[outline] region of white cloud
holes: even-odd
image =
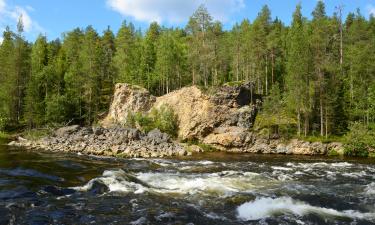
[[[33,20],[29,13],[34,11],[33,7],[26,5],[28,6],[10,5],[6,4],[6,0],[0,0],[0,30],[5,28],[3,27],[8,26],[10,26],[14,28],[15,28],[18,21],[21,17],[22,15],[22,20],[24,27],[25,32],[28,33],[37,33],[44,32],[44,30],[37,22]]]
[[[6,6],[5,0],[0,0],[0,16],[5,9],[5,5]]]
[[[27,32],[30,32],[32,28],[33,24],[33,22],[27,11],[23,8],[18,6],[16,6],[13,11],[10,12],[10,16],[14,19],[13,20],[18,22],[19,19],[22,18],[22,22],[24,26],[24,30]]]
[[[186,22],[199,5],[205,4],[214,18],[223,22],[228,21],[232,14],[245,7],[244,0],[107,0],[107,5],[113,10],[124,16],[129,16],[139,21],[149,22],[154,21],[175,24]]]
[[[375,6],[374,6],[370,4],[370,5],[367,6],[367,10],[369,15],[371,15],[371,14],[375,16]]]

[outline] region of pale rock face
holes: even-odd
[[[238,127],[219,127],[221,128],[216,128],[213,132],[206,137],[204,138],[203,143],[208,144],[215,146],[227,148],[237,147],[241,147],[245,146],[251,142],[252,140],[252,135],[247,129]]]
[[[129,112],[146,112],[150,110],[156,99],[155,97],[150,94],[147,90],[141,87],[120,83],[121,84],[116,84],[115,89],[113,100],[111,104],[109,112],[106,118],[102,121],[102,125],[107,127],[113,124],[120,123],[125,123]]]
[[[153,108],[159,108],[164,105],[171,107],[178,118],[179,129],[178,134],[179,139],[184,140],[197,140],[219,146],[226,147],[242,147],[246,139],[249,135],[248,128],[252,127],[258,107],[254,104],[250,104],[251,100],[255,101],[259,96],[250,97],[249,84],[238,87],[233,87],[225,86],[218,90],[215,95],[208,95],[204,93],[196,86],[186,87],[160,97],[153,97],[146,89],[125,84],[117,84],[115,90],[114,98],[107,117],[101,124],[107,127],[113,124],[124,123],[129,112],[145,112],[149,111]]]
[[[223,106],[218,106],[212,103],[207,95],[203,94],[199,88],[194,86],[192,87],[183,88],[179,90],[157,98],[154,108],[159,108],[163,105],[167,105],[172,108],[178,119],[179,126],[179,130],[178,134],[180,139],[187,140],[198,139],[202,139],[210,133],[211,133],[215,126],[225,120],[229,113],[229,111],[223,110]]]

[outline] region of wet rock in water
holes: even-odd
[[[107,187],[102,181],[97,180],[93,180],[90,188],[88,191],[90,194],[97,195],[103,194],[109,191],[108,185]]]
[[[63,189],[53,186],[48,186],[43,189],[44,191],[52,194],[56,196],[61,196],[70,195],[76,192],[75,190],[71,189]]]

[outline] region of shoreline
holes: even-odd
[[[76,153],[87,155],[106,156],[121,158],[157,158],[184,157],[206,152],[210,152],[200,144],[182,143],[173,139],[167,134],[163,133],[159,130],[155,129],[146,134],[137,129],[120,127],[110,128],[105,128],[99,127],[95,128],[87,127],[71,126],[61,128],[55,131],[52,135],[36,140],[27,140],[23,138],[19,138],[15,141],[11,141],[8,145],[22,147],[33,150],[42,149],[49,152]],[[211,150],[215,149],[215,151],[237,154],[245,154],[250,153],[276,155],[293,155],[316,156],[338,156],[343,155],[343,143],[335,143],[310,142],[294,139],[287,141],[279,139],[272,139],[268,140],[260,138],[254,138],[251,144],[247,146],[239,148],[235,147],[225,149],[221,146],[209,145],[205,145]]]

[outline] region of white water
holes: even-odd
[[[282,214],[292,214],[298,216],[303,216],[308,214],[313,213],[326,216],[343,217],[355,218],[362,219],[375,219],[375,213],[362,213],[358,211],[351,210],[343,211],[338,211],[334,209],[331,209],[313,206],[306,203],[300,201],[296,201],[289,197],[273,198],[259,198],[252,202],[245,203],[237,208],[238,218],[245,221],[254,220],[258,220]]]
[[[312,194],[312,198],[319,196],[319,192],[333,196],[343,188],[349,188],[358,181],[366,182],[359,186],[359,193],[345,192],[339,194],[344,198],[348,197],[355,198],[359,196],[371,200],[375,194],[375,182],[367,182],[372,180],[372,171],[368,169],[366,165],[354,165],[346,162],[332,163],[321,162],[313,163],[284,163],[266,167],[262,164],[229,164],[206,161],[191,162],[185,161],[151,160],[151,162],[160,165],[163,169],[131,173],[121,170],[106,170],[102,176],[93,179],[83,186],[74,188],[81,191],[88,191],[92,188],[95,181],[99,181],[108,187],[109,192],[115,192],[141,194],[145,192],[177,196],[194,201],[198,199],[197,205],[201,205],[204,210],[204,204],[209,204],[212,198],[225,200],[226,198],[241,195],[257,197],[254,201],[239,204],[232,210],[236,212],[236,219],[244,221],[255,220],[261,220],[267,218],[275,218],[279,216],[291,216],[298,220],[303,221],[303,216],[311,214],[318,215],[323,218],[334,221],[338,218],[349,218],[355,220],[363,220],[375,222],[375,207],[361,208],[364,212],[354,205],[348,210],[342,211],[332,208],[325,208],[326,204],[322,202],[322,207],[311,205],[309,203],[296,200],[300,194]],[[213,212],[203,212],[206,218],[225,221],[229,218]],[[346,178],[349,183],[336,186],[324,186],[324,183]],[[220,172],[194,172],[203,171],[201,167],[215,170],[220,167],[224,170]],[[272,198],[263,196],[273,196]],[[313,183],[308,181],[312,179]],[[344,203],[346,200],[341,199]]]
[[[90,181],[85,185],[81,187],[75,187],[76,190],[87,191],[91,189],[95,181],[99,181],[105,184],[109,188],[110,192],[132,192],[136,194],[140,194],[146,191],[164,193],[189,194],[215,195],[226,196],[230,196],[237,193],[244,192],[250,192],[255,189],[272,182],[262,178],[259,174],[255,173],[247,172],[225,171],[217,173],[194,175],[175,173],[140,173],[134,174],[134,177],[144,184],[147,184],[148,188],[140,183],[136,183],[127,179],[127,176],[123,170],[114,171],[110,170],[104,172],[102,176],[94,179]]]

